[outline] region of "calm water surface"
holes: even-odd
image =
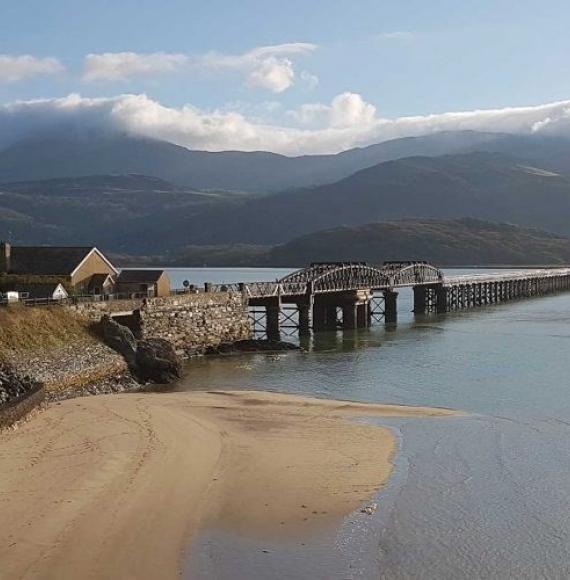
[[[378,326],[368,330],[324,333],[304,345],[308,350],[276,356],[255,355],[193,360],[179,389],[265,389],[363,401],[452,407],[466,411],[469,415],[447,420],[382,420],[397,432],[401,448],[392,479],[380,496],[381,508],[374,517],[354,515],[329,537],[317,538],[310,546],[290,545],[270,546],[269,554],[260,550],[262,543],[213,530],[195,542],[192,570],[195,577],[238,578],[453,578],[570,578],[570,293],[509,303],[465,312],[417,319],[411,314],[411,291],[404,290],[399,295],[399,325],[392,330]],[[195,270],[176,273],[196,283],[274,279],[284,272],[272,270]]]

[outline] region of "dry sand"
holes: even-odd
[[[352,420],[356,417],[428,416],[450,415],[451,410],[359,404],[259,392],[195,393],[116,395],[70,400],[53,406],[13,432],[0,433],[0,579],[149,579],[178,577],[181,553],[199,527],[213,525],[252,535],[307,534],[360,507],[389,478],[396,439],[388,429]]]

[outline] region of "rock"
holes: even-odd
[[[133,365],[136,359],[137,341],[130,329],[118,323],[105,314],[100,321],[100,328],[104,341],[108,346],[122,355],[129,365]]]
[[[378,505],[377,503],[373,503],[365,507],[360,510],[362,514],[372,515],[376,512]]]
[[[209,355],[232,354],[247,352],[275,352],[295,350],[300,350],[300,347],[290,342],[271,340],[263,340],[249,339],[228,343],[222,343],[214,347],[210,347],[206,349],[205,354]]]
[[[135,372],[139,378],[144,381],[150,381],[162,384],[169,383],[180,377],[182,373],[182,367],[181,362],[174,349],[173,345],[165,339],[155,338],[137,341],[135,364]]]
[[[38,387],[38,383],[26,376],[21,376],[14,371],[11,367],[5,364],[0,364],[0,407],[5,404],[24,396],[32,392]]]

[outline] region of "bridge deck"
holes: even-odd
[[[444,276],[443,281],[444,286],[449,286],[469,284],[504,282],[526,279],[539,279],[570,275],[570,268],[552,268],[548,269],[538,269],[513,271],[502,273],[470,274],[454,276]]]
[[[523,270],[500,273],[471,274],[454,276],[447,276],[440,270],[424,262],[391,262],[378,267],[359,262],[357,263],[319,263],[295,272],[277,281],[210,285],[210,291],[231,291],[244,293],[248,298],[260,300],[277,297],[286,298],[293,298],[313,295],[363,290],[378,291],[438,284],[448,287],[463,285],[513,281],[531,279],[545,279],[560,276],[570,276],[570,268],[558,268]]]

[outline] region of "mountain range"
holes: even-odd
[[[522,159],[530,159],[553,171],[570,171],[569,142],[562,139],[467,131],[450,131],[425,136],[396,139],[367,147],[352,149],[333,155],[311,155],[291,157],[265,152],[248,152],[232,151],[216,152],[194,151],[168,142],[126,135],[101,133],[73,134],[52,133],[35,135],[15,143],[0,152],[0,182],[27,181],[79,176],[141,174],[166,180],[180,187],[205,190],[209,189],[269,193],[295,188],[333,183],[361,170],[383,162],[415,156],[436,156],[477,151],[505,154]]]
[[[96,244],[106,251],[135,255],[171,255],[193,246],[281,246],[296,238],[329,229],[353,228],[396,220],[457,220],[464,217],[544,230],[560,236],[570,236],[570,141],[558,138],[458,131],[395,140],[334,155],[287,157],[264,152],[229,152],[215,153],[192,151],[169,143],[123,135],[35,135],[0,152],[0,236],[16,243],[41,244]]]
[[[396,220],[351,227],[341,227],[309,234],[274,247],[244,246],[235,245],[226,247],[194,246],[182,249],[175,256],[162,256],[153,258],[154,263],[163,265],[167,263],[173,266],[242,266],[251,265],[295,268],[316,261],[362,261],[379,264],[387,260],[425,260],[441,266],[494,265],[558,265],[570,262],[570,238],[555,235],[535,229],[468,218],[454,220],[428,219]]]

